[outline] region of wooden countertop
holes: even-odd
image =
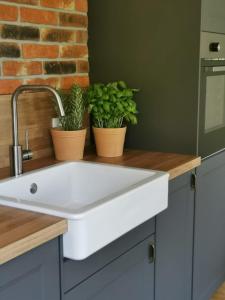
[[[114,158],[105,158],[99,157],[91,150],[86,151],[84,158],[85,161],[89,161],[103,163],[107,163],[125,166],[157,170],[168,172],[170,175],[170,180],[175,178],[197,167],[201,164],[201,158],[191,155],[180,154],[172,153],[154,152],[139,150],[129,150],[124,150],[124,155],[120,157]],[[60,163],[54,159],[50,157],[26,162],[24,164],[24,170],[25,172],[41,168],[58,163]],[[6,178],[10,176],[10,172],[9,168],[0,168],[0,179]]]
[[[67,228],[67,221],[56,217],[35,213],[28,211],[20,210],[8,207],[0,206],[0,264],[4,263],[50,240],[66,232]],[[126,166],[165,171],[169,172],[171,180],[199,166],[201,162],[200,158],[195,156],[169,153],[154,152],[135,150],[125,150],[123,157],[113,158],[101,158],[96,156],[90,149],[86,154],[84,158],[85,161],[89,161],[114,164]],[[24,171],[30,171],[58,163],[53,158],[45,158],[24,163]],[[0,169],[0,179],[9,177],[9,168]]]
[[[154,152],[138,150],[125,150],[123,157],[111,158],[104,158],[98,157],[91,151],[85,155],[84,160],[98,162],[103,163],[107,163],[125,166],[164,171],[168,172],[170,175],[170,180],[175,178],[197,167],[201,164],[201,158],[196,156],[179,154],[172,153]]]
[[[0,265],[30,250],[60,235],[67,231],[67,221],[60,218],[42,214],[21,210],[3,206],[0,206]]]

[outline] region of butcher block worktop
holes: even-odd
[[[104,158],[98,157],[90,151],[90,153],[85,155],[84,160],[97,162],[104,163],[108,163],[126,166],[128,167],[132,167],[150,169],[161,171],[167,171],[170,175],[170,180],[175,178],[197,167],[201,164],[201,158],[195,156],[170,153],[154,152],[138,150],[125,150],[123,157],[111,158]]]
[[[67,228],[67,221],[60,218],[12,208],[8,207],[0,206],[0,264],[4,263],[50,240],[66,232]],[[200,158],[195,156],[167,153],[154,152],[135,150],[125,150],[123,157],[113,158],[101,158],[96,156],[93,151],[88,150],[83,160],[89,161],[114,164],[126,166],[164,171],[169,172],[171,180],[199,166],[201,162]],[[53,158],[43,158],[24,163],[24,170],[29,171],[42,168],[57,163]],[[9,177],[9,168],[0,169],[0,179]]]
[[[63,219],[56,217],[51,216],[17,209],[3,206],[0,206],[0,265],[42,244],[66,232],[67,230],[67,221]]]
[[[138,150],[125,150],[123,156],[114,158],[105,158],[96,156],[93,150],[87,150],[83,160],[88,161],[103,163],[107,163],[131,167],[150,169],[168,172],[170,175],[170,180],[175,178],[197,167],[201,164],[201,158],[191,155],[178,154],[172,153],[154,152]],[[37,159],[32,161],[28,161],[24,163],[24,171],[30,171],[41,168],[58,163],[57,161],[50,157],[51,158],[47,158]],[[0,169],[0,179],[4,179],[10,176],[10,172],[9,168]]]

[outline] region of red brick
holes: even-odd
[[[48,61],[44,62],[44,70],[46,74],[72,74],[76,73],[76,63],[73,61]]]
[[[31,8],[27,8],[23,7],[20,10],[21,16],[21,20],[22,22],[26,22],[38,24],[45,24],[56,25],[58,22],[58,15],[56,12],[41,10]]]
[[[22,84],[22,81],[20,80],[12,80],[4,79],[0,79],[0,93],[1,95],[6,94],[12,94],[16,88]]]
[[[12,2],[20,4],[36,5],[38,5],[39,1],[40,0],[4,0],[4,1],[12,3],[10,2]]]
[[[88,54],[88,49],[86,45],[65,45],[67,46],[62,46],[60,52],[60,56],[64,58],[87,58]]]
[[[31,26],[23,26],[11,24],[3,24],[5,25],[0,25],[0,30],[2,39],[6,39],[23,40],[33,40],[38,41],[40,38],[40,33],[39,28]]]
[[[88,38],[88,34],[87,31],[83,30],[78,30],[80,31],[76,31],[76,42],[79,43],[87,43]]]
[[[53,0],[55,1],[51,0],[41,0],[41,5],[46,7],[55,8],[70,10],[74,10],[75,8],[75,0]]]
[[[53,8],[62,8],[63,0],[53,0],[55,1],[49,0],[41,0],[40,5],[41,3],[41,7],[42,6]]]
[[[0,20],[12,21],[16,21],[18,16],[18,8],[13,6],[4,5],[0,4]]]
[[[59,88],[59,78],[52,77],[50,78],[39,78],[29,79],[25,80],[26,85],[27,84],[36,85],[49,85],[55,88]]]
[[[21,56],[21,54],[19,44],[15,43],[11,43],[3,42],[0,41],[0,58],[2,57],[6,57],[17,58]]]
[[[76,40],[76,34],[74,30],[67,30],[55,28],[54,29],[44,28],[42,29],[41,30],[41,37],[42,41],[59,42],[75,42]]]
[[[68,26],[81,27],[86,28],[88,24],[88,20],[86,15],[73,14],[69,13],[60,13],[59,17],[60,25],[64,26]]]
[[[90,83],[89,81],[89,77],[87,76],[69,76],[71,77],[67,77],[61,78],[60,88],[63,89],[70,89],[73,84],[76,84],[82,87],[88,87]]]
[[[87,61],[77,61],[77,72],[80,73],[88,73],[89,71],[89,62]]]
[[[5,61],[7,62],[3,62],[3,75],[6,76],[20,76],[33,75],[37,75],[42,74],[42,63],[40,62],[25,62],[9,61]]]
[[[88,10],[88,4],[87,0],[76,0],[76,10],[82,12],[87,12]]]
[[[59,49],[58,45],[49,45],[31,44],[23,44],[22,47],[23,57],[26,58],[30,59],[33,58],[57,58],[59,54]]]

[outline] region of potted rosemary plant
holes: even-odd
[[[59,118],[60,128],[52,128],[51,132],[54,148],[56,159],[64,161],[67,160],[78,160],[83,158],[83,154],[84,150],[86,134],[86,128],[83,127],[85,111],[86,107],[85,102],[84,92],[82,88],[74,84],[69,92],[59,91],[64,109],[65,113],[65,116]]]
[[[97,154],[104,157],[114,157],[121,156],[123,152],[126,130],[126,123],[137,124],[137,111],[136,104],[134,100],[134,94],[139,90],[128,88],[124,81],[119,81],[106,84],[94,84],[90,86],[87,92],[88,109],[91,115],[96,146]]]

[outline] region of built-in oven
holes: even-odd
[[[198,148],[198,152],[202,157],[206,157],[224,149],[225,149],[225,35],[209,33],[203,33],[201,48],[201,69],[199,113]]]

